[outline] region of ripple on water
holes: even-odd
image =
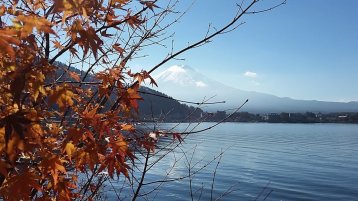
[[[222,200],[254,200],[259,196],[258,200],[263,200],[267,194],[271,195],[265,200],[310,200],[314,201],[329,200],[333,201],[340,200],[358,200],[358,125],[344,124],[278,124],[256,123],[225,123],[217,127],[202,133],[189,136],[182,145],[183,150],[188,150],[196,145],[196,150],[193,160],[198,161],[202,159],[204,163],[210,160],[222,150],[228,148],[221,160],[216,176],[214,196],[218,197],[234,184],[239,190],[233,192]],[[183,180],[179,182],[169,183],[164,185],[155,200],[186,200],[190,198],[188,180]],[[210,200],[210,191],[215,163],[209,166],[193,178],[193,188],[197,190],[203,188],[201,200]],[[160,178],[164,167],[168,168],[172,158],[165,159],[154,168],[150,179]],[[184,162],[174,171],[175,175],[183,175],[188,173]],[[162,129],[171,127],[175,124],[161,124]],[[211,123],[201,124],[198,129],[213,125]],[[184,123],[178,127],[178,132],[187,127]]]

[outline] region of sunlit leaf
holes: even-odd
[[[50,104],[52,104],[56,103],[62,111],[63,110],[67,107],[70,106],[71,106],[74,104],[73,97],[74,97],[74,93],[72,91],[65,87],[56,86],[56,88],[50,92],[49,101]]]
[[[66,153],[70,161],[71,161],[72,154],[75,152],[75,146],[70,142],[68,143],[67,143],[64,149],[64,153]]]

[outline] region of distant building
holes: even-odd
[[[282,112],[284,113],[280,113],[280,118],[281,122],[289,122],[290,118],[290,114],[288,113]]]
[[[270,122],[279,122],[281,119],[279,114],[275,113],[269,113],[264,116],[264,120]]]
[[[338,118],[338,122],[346,122],[348,119],[348,115],[339,115]]]
[[[302,122],[306,122],[306,116],[304,114],[300,113],[290,113],[290,121],[293,122],[298,122],[296,123]]]

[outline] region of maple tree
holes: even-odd
[[[135,124],[131,123],[132,114],[138,112],[138,103],[141,99],[138,89],[146,79],[152,84],[156,85],[150,74],[159,67],[184,52],[204,44],[236,24],[238,20],[258,1],[252,1],[245,6],[239,5],[237,14],[227,25],[205,36],[200,40],[176,52],[172,52],[150,70],[132,73],[127,63],[143,48],[149,45],[157,45],[163,38],[163,31],[174,24],[178,19],[161,26],[162,21],[173,12],[176,2],[118,0],[5,0],[0,2],[0,180],[0,198],[7,200],[89,200],[94,199],[101,183],[92,178],[100,178],[103,171],[107,171],[110,178],[123,175],[129,180],[132,168],[135,163],[137,151],[144,150],[146,156],[155,149],[156,142],[147,132],[143,135],[137,133]],[[57,61],[66,61],[66,65],[81,67],[83,73],[80,74],[72,69],[59,65]],[[92,175],[84,182],[79,182],[80,174]],[[181,142],[182,136],[177,133],[171,133],[173,138]],[[138,195],[140,184],[133,195],[133,201]],[[93,71],[97,66],[104,70]]]

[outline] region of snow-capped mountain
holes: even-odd
[[[206,99],[208,102],[223,101],[228,101],[226,94],[228,92],[233,92],[237,90],[209,78],[198,72],[192,68],[185,66],[179,66],[175,65],[177,66],[172,66],[158,74],[154,76],[154,78],[158,84],[159,87],[158,90],[167,94],[172,97],[184,100],[195,102],[200,102]],[[225,90],[225,93],[222,91]]]
[[[219,82],[209,78],[187,66],[182,66],[176,65],[170,67],[159,73],[153,76],[159,87],[155,89],[175,98],[188,101],[199,102],[206,100],[209,102],[226,101],[226,104],[217,104],[203,107],[202,110],[211,111],[221,110],[238,107],[247,99],[249,99],[249,101],[242,110],[256,113],[277,112],[305,112],[309,111],[314,112],[358,112],[358,102],[340,103],[342,102],[330,102],[310,100],[296,100],[289,98],[281,98],[273,95],[262,93],[242,90],[227,86]]]
[[[178,85],[179,86],[184,86],[184,87],[188,86],[202,88],[208,87],[208,85],[204,82],[207,81],[211,81],[204,76],[197,72],[191,68],[186,66],[181,66],[175,65],[167,69],[155,76],[154,75],[155,80],[165,83],[173,83]]]

